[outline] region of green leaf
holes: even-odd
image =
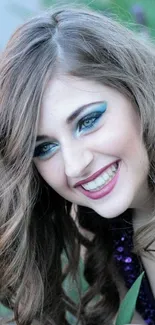
[[[127,293],[120,306],[118,314],[116,321],[116,325],[132,324],[131,323],[136,305],[136,303],[140,288],[144,272],[141,273],[141,274],[133,284],[132,286]]]

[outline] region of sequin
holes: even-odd
[[[117,266],[125,281],[127,288],[129,289],[137,278],[143,270],[142,262],[140,259],[136,254],[132,253],[133,245],[133,236],[132,219],[131,215],[124,218],[120,217],[114,219],[110,221],[111,223],[111,227],[114,249],[114,257]],[[142,283],[137,301],[136,308],[143,318],[147,325],[155,325],[155,300],[152,293],[148,279],[145,273]]]
[[[118,253],[119,252],[123,252],[124,248],[121,246],[117,248]]]
[[[127,271],[131,271],[132,270],[131,266],[128,265],[124,267],[124,270]]]
[[[119,262],[122,258],[122,256],[116,256],[116,258]]]
[[[128,257],[126,258],[125,259],[125,263],[131,263],[132,262],[132,258]]]

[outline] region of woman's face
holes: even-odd
[[[141,137],[140,119],[130,101],[116,90],[112,88],[94,82],[72,77],[60,77],[51,81],[44,94],[38,129],[38,137],[34,157],[35,164],[39,172],[48,184],[58,193],[69,201],[88,207],[94,210],[99,214],[107,218],[115,217],[130,207],[137,208],[145,204],[149,194],[147,178],[149,165],[147,153]]]

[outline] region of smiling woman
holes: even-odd
[[[142,271],[146,270],[132,323],[153,325],[155,317],[155,284],[154,280],[155,262],[154,258],[155,224],[155,172],[154,168],[155,158],[154,146],[155,132],[154,124],[155,118],[155,56],[154,47],[139,40],[137,36],[114,20],[88,10],[60,8],[41,15],[32,19],[18,29],[11,38],[1,57],[0,68],[0,136],[1,142],[0,160],[1,172],[0,191],[1,195],[0,206],[0,248],[0,298],[2,303],[13,309],[16,323],[20,325],[29,325],[36,321],[43,325],[52,325],[68,324],[67,311],[73,314],[81,325],[109,325],[114,324],[121,299]],[[70,299],[65,291],[63,282],[67,276],[72,275],[73,283],[77,278],[81,251],[84,262],[84,277],[89,286],[83,296],[78,281],[76,282],[80,300],[77,304]],[[67,260],[67,267],[63,268],[62,257],[65,253]]]
[[[48,184],[58,193],[67,200],[92,209],[102,216],[107,218],[111,218],[121,214],[129,207],[139,208],[143,201],[146,205],[150,195],[147,179],[149,164],[147,152],[141,136],[141,127],[140,118],[130,100],[112,88],[95,82],[73,77],[59,75],[50,81],[43,97],[38,128],[39,139],[43,136],[44,140],[40,141],[36,146],[35,153],[35,164],[39,173]]]

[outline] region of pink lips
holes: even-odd
[[[91,176],[89,177],[84,180],[77,182],[74,187],[78,187],[77,186],[85,184],[93,180],[99,176],[101,174],[107,169],[114,164],[119,162],[118,160],[116,161],[111,163],[98,171]]]
[[[110,164],[104,168],[103,168],[96,173],[92,175],[92,176],[88,178],[83,181],[77,183],[76,186],[77,187],[78,185],[78,189],[85,195],[90,198],[95,200],[98,199],[99,199],[105,196],[111,192],[115,186],[118,179],[119,173],[119,165],[117,171],[115,175],[109,183],[99,190],[94,192],[88,191],[84,189],[81,185],[91,181],[95,179],[98,176],[103,173],[103,171],[107,169],[109,167],[115,163],[118,163],[118,161],[117,161]]]

